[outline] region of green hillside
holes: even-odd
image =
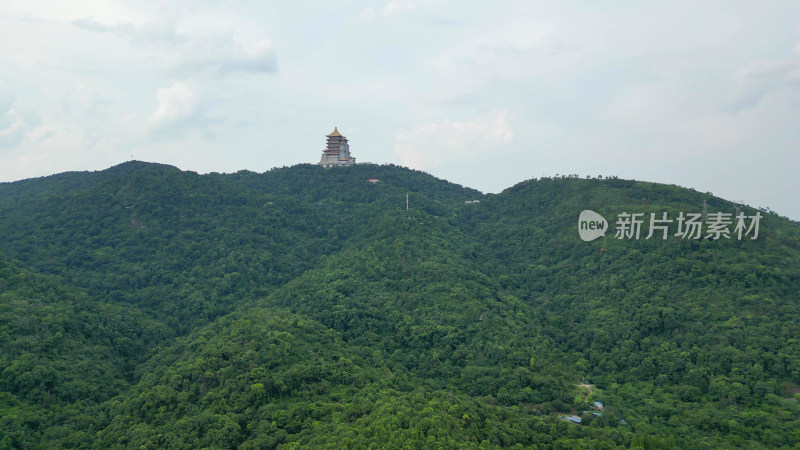
[[[100,172],[73,173],[0,185],[0,412],[0,448],[156,448],[497,448],[793,448],[800,445],[800,226],[778,216],[680,187],[615,179],[560,178],[525,181],[497,195],[488,195],[401,167],[366,165],[326,170],[309,164],[256,172],[199,175],[163,165],[129,162]],[[668,239],[616,239],[612,228],[605,237],[587,243],[578,238],[577,217],[586,208],[602,214],[613,228],[619,213],[701,213],[704,201],[709,212],[762,214],[758,239],[682,239],[671,232]],[[568,415],[581,416],[580,425],[559,418]]]
[[[135,308],[91,298],[80,289],[68,286],[53,276],[36,274],[19,263],[0,257],[0,366],[0,447],[10,448],[31,446],[45,436],[77,431],[61,429],[61,423],[74,413],[107,400],[129,389],[137,365],[146,361],[144,352],[171,334],[163,324],[149,319]]]

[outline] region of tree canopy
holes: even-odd
[[[257,172],[200,175],[164,165],[130,162],[109,169],[0,184],[0,448],[379,448],[794,448],[800,445],[800,226],[782,217],[678,186],[615,179],[549,178],[525,181],[501,193],[488,195],[403,167],[368,165],[329,169],[307,164]],[[611,222],[621,213],[702,213],[703,203],[711,212],[762,214],[758,239],[685,239],[672,234],[666,239],[616,239],[613,233],[588,243],[578,239],[577,216],[584,208],[599,212]]]

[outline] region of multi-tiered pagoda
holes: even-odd
[[[344,166],[348,166],[356,164],[356,159],[350,155],[349,147],[347,138],[339,133],[336,126],[334,131],[327,135],[327,144],[323,152],[319,165],[325,167]]]

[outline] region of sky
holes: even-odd
[[[132,159],[169,164],[197,172],[265,171],[275,167],[318,162],[328,133],[336,126],[350,141],[351,152],[359,162],[400,164],[492,194],[528,179],[565,174],[610,176],[680,185],[757,207],[767,207],[793,219],[800,219],[800,1],[614,1],[305,1],[69,1],[4,0],[0,5],[0,182],[79,170],[101,170]]]

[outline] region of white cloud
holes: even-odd
[[[16,98],[12,93],[0,91],[0,115],[4,115],[9,111],[16,100]]]
[[[501,23],[490,18],[483,24],[431,57],[428,63],[431,73],[437,77],[438,84],[437,95],[445,101],[480,97],[487,98],[501,90],[514,86],[513,101],[520,98],[518,87],[526,88],[540,84],[548,84],[547,91],[562,85],[580,71],[580,65],[586,63],[575,55],[577,46],[569,35],[559,36],[556,32],[556,27],[545,18],[523,16],[508,18]]]
[[[176,82],[168,88],[158,89],[157,94],[158,105],[151,117],[150,121],[155,128],[161,128],[173,125],[192,117],[197,111],[197,97],[189,86],[181,82]]]
[[[14,169],[20,178],[26,178],[35,176],[41,173],[43,169],[49,169],[52,164],[51,154],[43,153],[35,154],[29,153],[18,156],[14,162]]]
[[[395,16],[409,13],[413,12],[417,9],[417,5],[413,2],[401,1],[392,1],[385,5],[381,12],[382,16]]]
[[[85,30],[100,33],[109,33],[139,41],[164,42],[174,42],[184,40],[185,38],[177,34],[174,23],[170,23],[162,20],[157,22],[151,21],[140,24],[135,24],[131,22],[118,21],[111,23],[104,23],[91,18],[83,18],[72,21],[72,25]]]
[[[800,82],[800,67],[797,67],[788,72],[785,77],[787,81],[792,82]]]
[[[464,122],[444,120],[440,122],[425,124],[406,132],[402,132],[397,135],[394,148],[403,164],[416,169],[428,169],[438,167],[443,164],[464,158],[471,158],[484,153],[492,153],[494,149],[511,142],[515,135],[508,122],[508,113],[504,111],[499,111]]]
[[[0,117],[0,149],[5,148],[12,148],[17,146],[24,140],[25,136],[26,125],[14,110],[9,110],[4,116]]]
[[[205,73],[220,75],[228,75],[235,72],[248,73],[269,73],[278,71],[277,58],[272,41],[262,36],[245,35],[232,28],[210,28],[190,22],[185,23],[175,20],[170,21],[165,19],[137,24],[126,22],[108,24],[85,18],[71,22],[76,28],[98,33],[110,33],[147,47],[156,53],[163,62],[163,69],[184,76],[190,76]]]
[[[375,11],[372,7],[368,7],[361,12],[360,16],[362,20],[369,22],[373,21],[375,18]]]
[[[796,66],[800,65],[797,61],[793,61],[786,59],[781,60],[761,61],[752,61],[739,68],[736,73],[737,78],[741,83],[753,80],[756,80],[782,74]]]
[[[189,75],[199,71],[208,70],[221,75],[227,75],[235,72],[248,73],[268,73],[277,71],[277,61],[271,41],[264,39],[253,42],[241,41],[235,37],[227,36],[192,41],[186,46],[191,49],[184,58],[178,59],[173,67],[176,71]]]
[[[728,109],[735,111],[756,106],[770,92],[783,87],[788,83],[796,81],[800,67],[800,61],[796,57],[776,60],[762,61],[752,61],[739,68],[735,73],[735,77],[738,83],[736,97]]]
[[[19,106],[17,100],[12,94],[0,92],[0,149],[16,147],[25,141],[31,131],[37,126],[41,124],[41,119],[38,113],[32,110]]]
[[[55,2],[47,0],[5,0],[0,8],[0,13],[11,17],[24,18],[54,22],[69,21],[88,16],[99,22],[110,24],[119,21],[128,21],[137,22],[143,19],[141,15],[134,11],[135,6],[114,1],[102,0],[86,0],[67,2]]]

